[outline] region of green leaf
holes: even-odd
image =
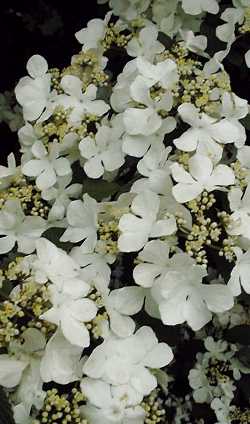
[[[250,348],[249,346],[245,346],[239,350],[238,355],[237,353],[238,358],[243,365],[248,368],[250,368]]]
[[[244,345],[250,345],[250,326],[245,324],[243,325],[239,325],[234,327],[230,329],[225,332],[225,338],[228,342],[233,343],[238,343]]]
[[[0,424],[15,424],[14,418],[13,417],[13,412],[9,401],[2,387],[0,387]]]
[[[43,237],[47,239],[57,246],[57,247],[62,249],[68,252],[71,250],[74,245],[72,243],[68,242],[60,242],[60,238],[64,232],[65,230],[65,228],[51,227],[53,228],[50,228],[43,233]]]
[[[103,180],[99,180],[85,179],[83,183],[83,189],[85,193],[87,193],[98,201],[100,201],[103,199],[113,195],[117,192],[119,191],[120,187],[117,183],[105,181]]]
[[[245,118],[241,119],[241,122],[246,129],[249,130],[250,130],[250,114],[248,114]]]

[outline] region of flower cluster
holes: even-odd
[[[249,372],[246,358],[250,348],[240,341],[231,339],[234,326],[247,326],[249,322],[250,266],[250,148],[247,144],[247,129],[243,125],[249,112],[248,101],[233,93],[229,75],[222,64],[236,39],[250,30],[250,1],[232,0],[228,8],[220,8],[220,0],[109,0],[110,10],[103,19],[93,19],[75,35],[82,49],[65,69],[50,68],[44,56],[34,55],[27,62],[27,75],[21,78],[15,89],[16,98],[23,115],[24,124],[18,131],[21,159],[17,164],[13,154],[9,154],[7,166],[0,165],[0,252],[1,256],[0,291],[0,384],[5,388],[11,402],[17,424],[67,423],[106,424],[206,423],[193,415],[192,402],[203,403],[220,423],[249,422],[249,409],[239,404],[236,394],[243,374]],[[175,385],[175,369],[183,344],[192,340],[200,344],[200,350],[186,375],[186,391],[178,395]],[[211,52],[201,26],[210,14],[217,15],[224,23],[216,28],[216,36],[227,45],[225,50]],[[111,63],[117,50],[124,58],[122,69]],[[172,341],[167,335],[177,324],[179,341]],[[245,52],[246,64],[250,66],[249,52]]]

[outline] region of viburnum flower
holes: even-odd
[[[56,104],[62,106],[66,109],[72,109],[69,118],[70,123],[74,125],[80,125],[83,119],[86,114],[93,114],[97,116],[102,116],[110,109],[109,105],[102,100],[96,100],[97,91],[97,87],[91,83],[88,87],[83,94],[82,89],[82,81],[78,77],[71,75],[65,75],[61,80],[61,86],[66,94],[60,94],[56,100]]]
[[[184,30],[180,29],[180,34],[182,39],[183,39],[185,47],[190,51],[202,56],[206,56],[207,55],[203,52],[206,50],[207,46],[207,37],[202,35],[195,35],[193,31],[191,30]]]
[[[84,194],[83,201],[79,200],[75,200],[70,203],[67,209],[67,220],[69,225],[68,227],[59,240],[65,242],[70,241],[76,243],[84,240],[81,246],[82,251],[86,253],[92,253],[97,241],[98,215],[98,209],[97,202],[87,194]]]
[[[73,184],[70,184],[73,175],[69,174],[62,177],[57,177],[57,183],[52,187],[46,190],[43,190],[41,194],[42,198],[52,204],[48,216],[48,220],[51,221],[60,220],[64,218],[67,208],[71,201],[71,199],[77,199],[81,195],[82,191],[82,185],[77,183]]]
[[[19,384],[23,376],[24,370],[28,367],[32,366],[33,360],[39,359],[41,356],[46,344],[45,336],[37,329],[29,328],[22,333],[23,343],[21,344],[17,342],[12,342],[10,348],[11,353],[12,351],[12,356],[5,354],[0,354],[0,382],[1,386],[8,388],[13,388]]]
[[[120,236],[118,240],[118,246],[120,251],[127,252],[138,251],[144,246],[149,238],[159,237],[174,234],[177,228],[174,216],[167,218],[158,218],[158,215],[160,207],[160,197],[156,194],[148,190],[137,195],[133,201],[131,207],[131,211],[134,213],[124,214],[119,221],[119,228],[122,234]]]
[[[61,284],[51,284],[48,288],[50,300],[53,306],[47,311],[40,316],[40,318],[55,324],[61,329],[64,336],[71,344],[84,348],[89,346],[90,342],[90,338],[89,333],[84,323],[92,320],[96,316],[97,310],[95,303],[91,300],[83,297],[86,295],[86,283],[83,282],[78,284],[74,283],[74,287],[65,279]]]
[[[137,284],[145,288],[150,288],[153,286],[157,279],[165,275],[172,261],[169,259],[170,247],[166,242],[159,240],[152,240],[147,243],[141,252],[139,253],[138,258],[140,262],[134,269],[133,274],[134,279]]]
[[[80,273],[80,267],[75,260],[63,250],[57,247],[50,241],[44,238],[41,238],[36,241],[36,256],[33,256],[31,266],[37,283],[43,284],[49,281],[59,286],[66,284],[71,285],[72,293],[73,294],[75,288],[78,292],[79,289],[83,290],[83,294],[87,294],[90,288],[82,279]]]
[[[183,323],[186,321],[194,331],[198,330],[211,320],[212,316],[211,312],[222,312],[231,309],[234,303],[233,296],[231,292],[227,286],[220,284],[202,284],[202,278],[206,275],[206,271],[202,266],[196,265],[195,261],[186,254],[180,253],[172,257],[167,270],[162,277],[156,280],[151,290],[152,297],[159,307],[160,316],[163,323],[167,325],[174,325]]]
[[[9,186],[14,179],[16,177],[21,174],[20,167],[16,166],[16,162],[15,157],[13,153],[10,153],[7,158],[7,167],[2,165],[0,165],[0,192]]]
[[[121,17],[126,20],[130,21],[141,15],[142,13],[146,11],[150,3],[150,0],[137,0],[136,3],[132,0],[110,0],[110,5],[114,14]]]
[[[68,341],[74,345],[82,347],[88,347],[90,339],[88,331],[83,323],[89,321],[95,317],[97,310],[95,303],[91,300],[84,298],[90,290],[90,286],[83,280],[80,274],[80,267],[66,252],[58,248],[46,239],[39,239],[36,245],[37,255],[37,259],[34,258],[32,266],[35,276],[36,281],[41,284],[47,281],[51,283],[48,287],[51,302],[53,306],[39,317],[57,325],[61,328],[63,334]]]
[[[151,25],[147,26],[140,30],[138,38],[133,37],[128,43],[126,47],[127,52],[129,56],[134,57],[144,57],[149,60],[151,60],[157,54],[161,53],[164,49],[164,45],[157,40],[158,34],[158,30],[155,26]]]
[[[145,136],[150,136],[154,133],[160,128],[162,121],[160,117],[153,108],[149,108],[144,109],[134,108],[129,108],[125,111],[123,116],[125,128],[128,134],[133,135],[137,135],[141,134]]]
[[[249,183],[245,190],[244,195],[242,191],[239,187],[233,187],[229,193],[228,198],[230,203],[230,207],[233,212],[230,218],[230,222],[228,226],[227,225],[227,230],[228,234],[233,235],[239,235],[243,236],[248,239],[250,239],[250,226],[249,228],[250,222],[250,185]]]
[[[200,114],[198,109],[190,103],[185,103],[178,107],[178,112],[184,122],[188,123],[191,127],[178,138],[174,140],[174,143],[178,149],[190,152],[197,149],[197,152],[201,154],[206,154],[212,158],[216,162],[220,161],[222,154],[222,147],[217,144],[218,143],[224,144],[229,143],[243,144],[247,135],[243,134],[238,122],[236,119],[229,119],[225,118],[221,120],[218,120],[209,116],[204,113]]]
[[[30,177],[36,177],[36,183],[37,187],[41,190],[46,190],[53,186],[57,181],[57,176],[66,176],[72,174],[70,163],[67,158],[61,157],[60,156],[59,146],[57,142],[53,142],[49,147],[49,152],[40,140],[37,140],[32,146],[31,150],[33,155],[36,158],[30,160],[24,164],[23,163],[22,170],[23,174]]]
[[[127,112],[124,116],[124,121],[127,132],[123,137],[123,144],[122,148],[125,154],[136,157],[141,157],[145,155],[151,146],[155,146],[157,144],[162,144],[165,135],[172,132],[176,126],[176,120],[172,117],[168,117],[162,120],[153,108],[141,109],[132,109],[127,109]],[[149,127],[143,129],[143,120],[148,118],[150,120],[145,124]],[[142,119],[141,123],[134,121]],[[156,127],[151,127],[150,123],[155,126]],[[143,114],[142,111],[146,111],[146,114]],[[152,134],[147,134],[152,132]]]
[[[123,132],[123,128],[115,125],[113,128],[103,125],[98,128],[95,138],[89,136],[82,139],[79,144],[79,149],[82,157],[86,159],[83,167],[87,175],[91,178],[98,178],[102,176],[105,170],[111,172],[120,168],[124,162],[124,154],[122,151],[121,138],[120,138]]]
[[[21,78],[15,89],[16,98],[20,104],[23,108],[24,119],[29,121],[33,121],[41,117],[42,112],[47,108],[50,98],[50,89],[51,77],[49,73],[47,73],[48,69],[48,65],[46,60],[42,56],[38,55],[34,55],[28,60],[27,65],[27,70],[30,76],[28,76]]]
[[[198,15],[203,12],[207,12],[213,14],[217,14],[219,11],[219,6],[217,0],[181,0],[182,2],[182,6],[185,13],[192,15]]]
[[[148,88],[153,86],[158,83],[159,83],[161,87],[168,90],[174,88],[175,84],[178,82],[179,78],[177,66],[175,62],[171,59],[167,59],[154,65],[144,58],[138,57],[136,60],[136,65],[139,72],[139,76],[135,79],[135,83],[137,78],[142,77],[144,81]],[[133,85],[130,90],[133,94]]]
[[[53,381],[59,384],[68,384],[81,379],[82,371],[81,371],[83,363],[81,359],[82,351],[82,347],[76,346],[71,344],[63,335],[60,329],[57,329],[56,333],[52,336],[46,346],[45,352],[41,361],[40,371],[41,373],[41,377],[44,382],[48,382]]]
[[[41,217],[35,216],[25,216],[19,200],[14,199],[12,200],[7,200],[0,212],[0,235],[4,237],[0,237],[0,254],[6,253],[12,250],[17,242],[18,251],[27,254],[32,253],[35,248],[35,242],[47,228],[47,224]]]
[[[135,330],[135,323],[130,316],[135,314],[139,312],[142,308],[144,299],[143,289],[139,287],[131,286],[110,291],[108,295],[104,296],[104,303],[109,317],[111,330],[119,337],[127,337],[133,334]]]
[[[126,386],[120,387],[113,386],[105,382],[99,380],[95,380],[87,377],[81,381],[81,388],[88,400],[87,404],[80,408],[83,414],[87,419],[90,424],[109,424],[113,423],[122,424],[144,424],[145,412],[141,406],[137,405],[133,398],[131,397],[129,392],[126,388]]]
[[[170,166],[172,163],[168,158],[171,151],[170,147],[165,148],[164,143],[154,143],[142,159],[138,162],[137,167],[138,172],[144,177],[136,180],[131,189],[132,193],[133,192],[139,193],[140,191],[149,190],[154,192],[158,194],[167,194],[171,192],[172,184],[170,173],[171,175]]]
[[[218,165],[213,168],[213,164],[210,158],[208,157],[197,153],[188,160],[189,167],[189,173],[180,165],[178,163],[174,163],[171,167],[172,175],[174,179],[178,184],[174,186],[172,190],[175,198],[179,203],[184,203],[196,198],[199,195],[205,190],[209,192],[215,190],[220,190],[222,186],[234,185],[235,177],[232,169],[225,165]]]
[[[110,268],[107,263],[106,257],[100,254],[93,251],[89,253],[84,252],[81,247],[76,247],[71,250],[70,255],[77,263],[80,267],[80,272],[81,276],[85,282],[92,286],[94,281],[94,286],[101,292],[104,290],[106,290],[110,282],[110,276],[111,272]]]
[[[138,403],[157,386],[157,381],[155,376],[150,372],[148,368],[161,368],[170,363],[173,358],[173,354],[171,348],[165,343],[159,343],[151,327],[143,326],[134,334],[126,338],[120,338],[111,334],[105,339],[103,343],[96,348],[94,350],[83,366],[83,372],[89,377],[96,379],[100,379],[105,382],[117,386],[127,385],[130,393],[136,395],[138,399]]]
[[[228,282],[228,286],[232,292],[234,296],[239,296],[241,293],[241,286],[246,293],[250,294],[250,283],[249,279],[250,269],[250,252],[249,250],[244,253],[240,248],[236,247],[235,246],[234,251],[237,257],[237,261],[231,273],[230,278]]]
[[[104,20],[100,19],[93,19],[88,22],[87,27],[80,30],[80,31],[76,32],[75,36],[79,42],[83,45],[82,50],[86,51],[90,49],[98,49],[100,46],[101,41],[103,41],[107,28],[107,26],[109,22],[112,15],[112,12],[108,12],[105,17]]]

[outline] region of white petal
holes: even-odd
[[[173,357],[173,353],[171,348],[165,343],[160,343],[152,349],[146,356],[143,360],[144,365],[151,368],[161,368],[167,365],[172,361]]]
[[[233,185],[235,181],[235,176],[233,170],[229,167],[225,165],[219,165],[213,170],[212,174],[207,183],[209,187]]]
[[[231,292],[227,286],[225,286],[218,284],[212,284],[210,285],[201,285],[200,290],[209,310],[216,313],[220,313],[228,310],[232,308],[234,304],[234,301],[233,296]]]
[[[131,317],[121,315],[116,311],[112,311],[109,315],[110,321],[110,325],[111,329],[117,336],[126,338],[133,334],[135,329],[135,323]]]
[[[201,155],[197,153],[189,159],[189,165],[190,173],[198,182],[203,183],[207,181],[211,174],[213,169],[213,165],[211,160],[206,156]]]
[[[101,157],[98,155],[88,160],[84,165],[84,171],[86,172],[87,176],[94,179],[99,178],[103,175],[104,171],[104,168],[101,161]]]
[[[14,236],[8,235],[10,236],[5,236],[0,238],[0,254],[4,254],[10,252],[13,248],[14,247],[16,242],[16,238]]]
[[[186,184],[193,184],[195,181],[191,176],[182,166],[177,163],[175,163],[170,167],[172,174],[172,175],[175,181]]]
[[[79,99],[82,93],[82,82],[78,77],[71,75],[66,75],[62,78],[61,83],[61,85],[64,91],[69,95],[71,95]]]
[[[144,291],[141,287],[136,287],[130,286],[132,287],[125,287],[111,291],[109,296],[109,300],[111,303],[112,307],[122,314],[129,315],[133,315],[137,313],[141,310],[143,304],[144,298]]]
[[[97,312],[97,308],[95,304],[92,300],[88,299],[79,299],[73,302],[72,301],[69,312],[73,318],[77,319],[79,321],[86,322],[90,321],[95,317]]]
[[[27,70],[31,77],[35,78],[40,77],[42,77],[48,70],[48,64],[47,62],[42,56],[38,55],[34,55],[28,60],[27,65]]]
[[[20,381],[22,376],[23,370],[27,367],[28,363],[27,361],[15,360],[16,359],[10,357],[6,354],[2,354],[1,356],[0,354],[0,384],[5,387],[8,388],[12,388],[18,385]]]
[[[196,149],[198,141],[198,132],[196,129],[190,128],[192,129],[189,129],[184,133],[177,139],[174,140],[174,143],[176,147],[180,150],[188,152],[194,151]]]
[[[81,389],[86,396],[89,401],[94,405],[100,408],[107,408],[112,404],[112,400],[110,388],[110,385],[102,381],[98,380],[91,379],[86,377],[82,380],[81,385]]]
[[[184,203],[194,199],[203,191],[203,186],[198,183],[194,182],[193,184],[185,184],[179,183],[173,187],[172,191],[175,198],[177,202],[182,203]]]
[[[65,337],[68,341],[74,345],[79,346],[83,348],[88,347],[90,343],[90,338],[89,333],[84,324],[81,323],[67,314],[68,315],[65,315],[61,316],[61,325],[62,331]]]

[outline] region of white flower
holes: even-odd
[[[191,30],[184,30],[180,29],[180,33],[181,37],[184,41],[184,44],[186,48],[190,51],[198,54],[202,56],[206,56],[207,55],[203,52],[206,50],[207,46],[207,37],[202,35],[195,35],[193,31]]]
[[[171,148],[169,147],[165,148],[165,146],[161,143],[154,143],[142,159],[137,163],[137,169],[140,174],[144,176],[144,178],[139,179],[132,185],[131,191],[138,193],[145,190],[150,190],[158,194],[170,194],[172,187],[172,183],[170,175],[170,166],[172,163],[168,158]]]
[[[61,82],[61,86],[65,93],[58,96],[56,100],[56,103],[63,106],[66,109],[72,108],[72,111],[69,116],[69,122],[74,125],[80,125],[85,114],[93,114],[97,116],[102,116],[110,109],[109,105],[102,100],[96,100],[97,91],[97,87],[92,84],[88,86],[84,93],[82,91],[82,87],[83,83],[78,77],[71,75],[67,75],[62,78]]]
[[[153,286],[157,278],[164,276],[166,273],[168,268],[171,264],[171,260],[169,260],[169,254],[170,248],[167,243],[160,240],[153,240],[148,242],[142,251],[139,253],[138,258],[140,262],[134,269],[133,274],[134,279],[137,284],[145,288],[149,288]]]
[[[204,268],[195,264],[195,261],[186,254],[181,253],[175,255],[171,258],[169,268],[162,278],[158,278],[151,289],[151,293],[156,302],[159,306],[159,310],[162,322],[167,325],[174,325],[183,323],[186,321],[194,331],[198,330],[211,320],[212,316],[211,312],[222,312],[233,307],[234,302],[232,294],[228,287],[220,284],[202,284],[202,279],[206,274]]]
[[[176,126],[176,120],[172,117],[168,117],[162,120],[153,108],[141,109],[134,109],[130,108],[132,109],[127,109],[126,114],[124,117],[125,126],[127,126],[127,134],[124,135],[123,140],[123,144],[122,148],[125,153],[131,156],[137,157],[141,157],[145,155],[148,150],[151,146],[156,146],[156,144],[162,144],[165,135],[172,132]],[[140,123],[134,120],[137,119],[141,119],[146,119],[145,127],[143,127],[143,120]],[[154,128],[149,125],[152,119],[152,125],[156,125]],[[147,133],[152,131],[153,128],[154,130],[151,135]],[[146,114],[142,113],[146,110]],[[139,131],[146,133],[145,135]],[[149,120],[147,123],[147,116]]]
[[[36,241],[46,229],[46,222],[41,217],[29,216],[25,216],[19,200],[14,199],[12,200],[7,200],[0,212],[0,235],[5,237],[0,237],[0,254],[6,253],[13,249],[17,242],[19,252],[28,254],[34,251]]]
[[[107,29],[107,26],[111,17],[112,13],[113,12],[108,12],[105,17],[104,20],[98,19],[93,19],[88,22],[87,27],[82,29],[75,34],[76,37],[79,42],[83,45],[82,50],[86,51],[90,49],[98,49],[100,46],[101,41],[103,40]]]
[[[83,202],[80,200],[75,200],[70,203],[67,209],[67,214],[66,214],[69,225],[65,232],[59,240],[65,242],[70,241],[74,243],[84,240],[81,246],[82,251],[86,253],[92,253],[97,241],[97,231],[98,225],[97,212],[97,202],[89,196],[86,193],[83,197]]]
[[[198,15],[203,12],[207,12],[213,14],[217,14],[219,11],[219,6],[217,0],[181,0],[182,2],[182,6],[185,13],[192,15]]]
[[[225,50],[221,50],[215,53],[214,55],[209,61],[205,63],[203,70],[206,76],[208,76],[212,74],[217,72],[220,69],[224,70],[224,68],[222,63],[229,53],[231,49],[232,45],[235,40],[234,36],[227,44],[226,48]]]
[[[53,186],[57,181],[57,176],[63,176],[70,175],[72,171],[68,159],[63,157],[59,157],[59,147],[58,143],[54,142],[50,147],[49,153],[41,141],[37,140],[32,146],[31,150],[35,159],[31,159],[22,166],[22,171],[24,175],[31,177],[36,177],[36,183],[37,187],[41,190],[46,190]]]
[[[242,98],[231,92],[224,92],[221,99],[222,103],[221,115],[226,117],[228,119],[234,119],[236,120],[241,119],[247,116],[249,112],[249,108],[248,101]],[[238,125],[243,125],[239,122],[237,122]],[[242,146],[239,146],[236,144],[237,148]],[[245,128],[243,126],[244,130],[245,132]]]
[[[90,342],[90,338],[89,333],[84,323],[92,320],[96,316],[97,310],[95,303],[93,301],[83,297],[86,293],[86,283],[79,281],[79,285],[75,282],[73,287],[67,280],[59,284],[55,284],[49,285],[50,300],[53,306],[46,312],[41,315],[40,318],[55,324],[60,327],[65,338],[72,344],[84,348],[89,346]]]
[[[71,292],[74,296],[74,289],[78,290],[80,287],[83,291],[83,294],[87,294],[89,290],[89,285],[84,282],[81,277],[79,265],[75,262],[71,256],[67,255],[67,253],[61,249],[57,248],[54,244],[45,238],[42,238],[36,241],[36,257],[34,257],[31,264],[35,277],[36,282],[43,284],[49,281],[59,286],[66,284],[71,285]]]
[[[0,354],[0,384],[7,388],[12,388],[18,385],[22,378],[24,370],[30,365],[32,365],[32,361],[39,358],[44,348],[46,343],[44,336],[39,330],[32,328],[26,330],[22,333],[22,337],[24,341],[23,345],[17,342],[13,342],[10,346],[11,356],[7,354]]]
[[[29,160],[33,158],[33,155],[31,149],[32,145],[38,140],[38,136],[37,136],[34,128],[31,124],[27,122],[24,126],[19,129],[18,134],[18,139],[21,146],[20,147],[20,151],[22,154],[21,163],[25,163]]]
[[[123,116],[125,128],[128,134],[133,135],[137,135],[141,134],[147,136],[151,135],[156,132],[160,128],[162,121],[160,117],[153,108],[140,109],[138,108],[129,108],[124,112]]]
[[[109,295],[104,297],[105,307],[108,313],[110,322],[110,328],[117,336],[122,337],[127,337],[134,333],[135,329],[135,322],[130,317],[130,315],[134,315],[140,311],[143,305],[144,299],[144,293],[142,288],[131,286],[129,287],[123,287],[123,288],[110,291]]]
[[[144,12],[146,11],[150,3],[150,0],[137,0],[136,2],[133,0],[110,0],[110,7],[111,7],[114,14],[126,20],[130,21],[138,17]]]
[[[124,214],[119,221],[119,228],[122,233],[118,240],[119,251],[128,252],[140,250],[147,242],[148,238],[152,238],[170,235],[177,231],[176,222],[174,217],[158,219],[158,215],[160,207],[160,198],[154,192],[146,191],[137,195],[133,201],[131,207],[131,211],[134,213]]]
[[[15,91],[16,97],[18,101],[23,108],[24,119],[29,121],[33,121],[39,118],[44,110],[48,105],[50,97],[50,83],[51,77],[49,73],[47,73],[48,69],[48,65],[46,60],[42,56],[38,55],[33,55],[27,63],[27,69],[30,76],[23,77],[16,86]]]
[[[70,253],[71,257],[80,265],[80,272],[83,280],[91,286],[94,286],[101,292],[108,287],[110,280],[110,276],[111,272],[110,268],[107,263],[105,256],[94,252],[88,253],[84,253],[81,247],[74,247]]]
[[[0,357],[0,384],[5,387],[8,388],[12,388],[18,385],[22,377],[22,374],[24,370],[28,365],[28,361],[26,360],[19,360],[14,358],[10,358],[8,354],[1,354]]]
[[[105,382],[88,378],[84,378],[81,383],[81,388],[88,400],[87,405],[80,408],[83,414],[87,419],[90,424],[110,424],[114,423],[121,424],[144,424],[145,412],[141,406],[135,404],[129,397],[130,393],[126,390],[126,386],[121,388],[113,386]]]
[[[128,62],[125,66],[122,72],[118,75],[116,83],[114,87],[110,98],[110,102],[113,109],[117,112],[124,112],[130,104],[131,102],[130,90],[130,86],[138,74],[136,66],[136,62],[134,60]]]
[[[82,347],[75,346],[70,343],[65,338],[62,333],[60,329],[52,336],[47,344],[44,355],[42,359],[40,369],[41,377],[44,382],[48,382],[53,381],[59,384],[63,384],[63,385],[71,383],[81,378],[82,370],[81,372],[82,364],[81,358],[82,352]]]
[[[249,239],[250,237],[250,184],[248,184],[244,194],[239,187],[233,187],[228,196],[230,204],[230,208],[234,211],[230,217],[230,223],[227,228],[228,234],[233,235],[241,235]]]
[[[168,345],[164,343],[158,343],[156,336],[151,328],[144,326],[139,329],[135,334],[127,338],[119,338],[115,335],[111,335],[106,338],[103,343],[96,348],[94,350],[83,366],[83,372],[89,377],[96,379],[101,379],[105,382],[116,386],[127,385],[130,387],[130,391],[134,391],[139,403],[142,398],[150,393],[157,385],[156,377],[150,372],[148,368],[161,368],[167,365],[173,359],[173,355],[172,351]]]
[[[149,61],[144,58],[138,57],[136,60],[136,65],[140,76],[142,76],[144,81],[148,88],[158,83],[160,84],[162,88],[168,89],[174,88],[175,84],[178,82],[179,78],[177,66],[173,60],[169,59],[160,62],[155,65],[150,63]],[[131,88],[131,94],[133,91],[132,86]]]
[[[209,192],[215,190],[220,190],[221,186],[234,185],[235,177],[232,169],[225,165],[218,165],[213,169],[212,161],[206,156],[201,155],[197,153],[189,159],[189,173],[181,166],[177,163],[175,163],[171,166],[172,176],[178,184],[173,187],[173,194],[176,200],[181,203],[184,203],[196,198],[203,190],[207,190]]]
[[[228,286],[232,292],[235,297],[241,294],[241,288],[242,286],[246,293],[250,294],[250,282],[249,278],[250,272],[250,251],[243,253],[240,248],[235,248],[234,251],[237,256],[237,260],[235,265],[231,273],[230,278],[228,282]]]
[[[126,47],[127,52],[129,56],[135,57],[139,57],[137,56],[148,58],[146,59],[151,60],[155,55],[160,53],[164,50],[164,46],[157,40],[158,34],[158,30],[155,26],[151,25],[143,28],[140,32],[138,38],[134,37],[129,41]]]
[[[122,129],[116,126],[113,128],[103,125],[98,128],[95,138],[87,137],[83,138],[79,144],[79,149],[82,157],[86,159],[86,161],[83,166],[86,173],[90,178],[98,178],[102,176],[105,170],[111,172],[120,168],[124,162],[124,155],[122,151],[121,141],[120,137],[123,131]]]
[[[227,23],[217,26],[216,31],[216,36],[222,41],[227,43],[235,37],[235,26],[238,22],[238,24],[242,24],[244,19],[244,13],[241,9],[237,8],[232,8],[232,7],[225,9],[219,18]]]
[[[53,204],[49,212],[48,219],[49,221],[60,220],[64,218],[67,208],[70,203],[71,199],[75,199],[79,197],[82,191],[82,185],[77,183],[69,185],[73,175],[69,174],[63,177],[57,177],[57,182],[55,186],[48,189],[42,191],[41,195],[43,199]]]
[[[222,153],[222,148],[217,143],[225,144],[227,143],[244,144],[245,138],[245,133],[243,136],[237,120],[233,119],[226,119],[218,120],[209,116],[204,113],[200,114],[196,107],[189,103],[185,103],[178,107],[178,112],[184,122],[188,123],[191,127],[178,138],[174,140],[174,143],[178,149],[185,151],[193,151],[197,149],[197,152],[203,154],[210,156],[213,161],[217,162],[221,159]]]
[[[0,191],[5,189],[10,185],[14,178],[20,174],[20,167],[17,167],[15,157],[13,153],[10,153],[7,158],[7,167],[2,165],[0,165]]]

